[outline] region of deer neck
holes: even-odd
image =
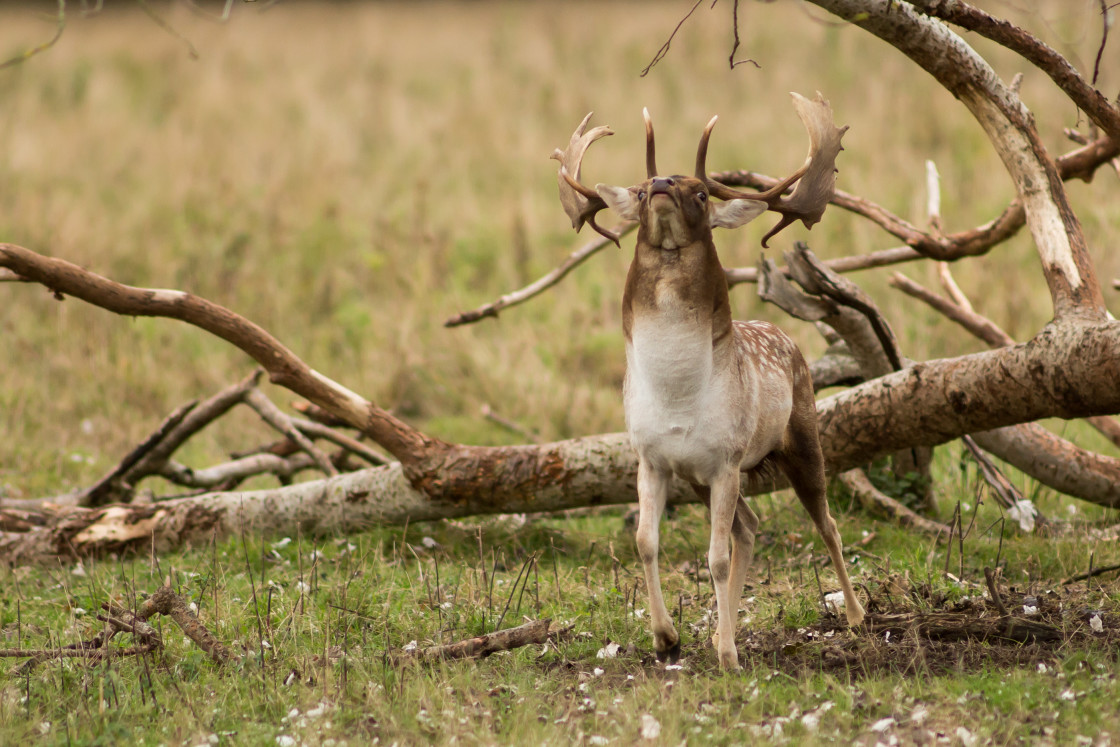
[[[644,225],[640,231],[634,257],[629,270],[623,297],[623,327],[628,344],[632,344],[635,327],[672,328],[675,336],[686,334],[697,342],[707,341],[712,349],[729,342],[732,324],[726,277],[710,236],[681,246],[670,240],[666,244],[674,248],[666,248],[649,242],[649,232]]]

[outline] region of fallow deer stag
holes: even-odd
[[[581,122],[565,151],[556,150],[562,204],[577,231],[585,222],[617,243],[617,236],[595,224],[595,213],[608,206],[625,220],[639,222],[637,243],[622,300],[627,366],[623,395],[628,432],[639,459],[637,545],[650,598],[652,635],[659,660],[677,660],[681,641],[664,602],[658,572],[659,524],[673,474],[689,482],[710,508],[711,532],[708,560],[717,600],[718,628],[712,639],[722,669],[739,669],[734,637],[739,605],[753,553],[758,518],[740,494],[740,471],[766,462],[783,470],[824,540],[842,588],[848,625],[858,626],[865,616],[845,570],[840,536],[827,506],[825,467],[819,442],[814,393],[807,365],[794,342],[767,321],[732,321],[726,279],[712,239],[712,227],[737,228],[771,209],[783,217],[762,243],[798,218],[808,226],[818,222],[834,191],[836,158],[845,129],[834,126],[830,105],[819,94],[814,102],[794,93],[794,105],[810,136],[809,158],[801,169],[765,193],[736,191],[709,178],[705,167],[707,146],[716,118],[711,119],[699,142],[694,176],[658,176],[653,130],[648,110],[645,116],[647,180],[627,189],[600,184],[593,190],[579,182],[582,158],[589,144],[612,132],[603,126],[587,131],[590,114]],[[782,194],[796,182],[791,195]]]

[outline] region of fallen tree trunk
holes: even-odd
[[[408,469],[400,463],[271,490],[216,493],[152,504],[116,505],[93,509],[72,508],[56,515],[0,515],[0,559],[10,563],[38,562],[135,550],[164,550],[239,533],[330,535],[359,531],[371,526],[497,513],[549,511],[633,502],[636,495],[636,461],[625,434],[607,434],[540,445],[485,447],[447,444],[424,455]],[[930,361],[847,390],[818,402],[823,447],[830,474],[837,474],[909,445],[937,445],[967,434],[1046,417],[1074,417],[1120,411],[1120,389],[1112,384],[1120,378],[1120,323],[1073,323],[1051,328],[1028,343],[958,358]],[[753,495],[785,487],[783,478],[768,460],[744,474],[743,493]],[[696,501],[694,491],[677,481],[670,499],[677,503]]]

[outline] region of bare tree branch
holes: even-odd
[[[1120,111],[1089,83],[1081,75],[1062,55],[1025,30],[1003,19],[999,19],[961,0],[913,0],[915,7],[925,13],[981,35],[1017,53],[1046,73],[1061,90],[1095,123],[1115,141],[1120,141]],[[1105,35],[1101,45],[1101,52],[1107,39],[1107,17],[1105,23]],[[1093,79],[1094,85],[1098,74],[1095,69]]]
[[[891,0],[809,0],[815,4],[887,41],[923,68],[967,107],[986,133],[1012,179],[1041,262],[1057,318],[1105,319],[1106,310],[1081,225],[1072,211],[1059,171],[1042,143],[1030,113],[1011,89],[1003,85],[991,67],[966,42],[936,19],[917,13],[912,5]]]
[[[863,471],[858,468],[838,474],[838,479],[857,499],[865,509],[874,513],[886,515],[903,527],[912,528],[935,537],[939,543],[949,540],[950,530],[948,526],[922,516],[901,503],[878,490]]]
[[[285,387],[332,412],[367,434],[405,464],[413,464],[429,455],[441,442],[426,436],[389,413],[312,369],[261,327],[217,304],[182,291],[145,289],[126,286],[90,272],[64,260],[45,257],[15,245],[0,243],[0,265],[60,293],[70,295],[119,314],[134,316],[159,316],[181,320],[207,331],[239,348],[265,368],[274,384]]]
[[[504,309],[524,303],[560,282],[567,274],[592,256],[611,244],[611,240],[605,237],[601,237],[572,252],[563,263],[533,283],[517,291],[504,295],[495,301],[472,310],[459,313],[443,322],[445,327],[454,327],[474,322],[487,317],[497,317],[498,313]],[[637,227],[637,223],[624,223],[617,228],[615,232],[619,238]]]

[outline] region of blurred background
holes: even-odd
[[[731,67],[732,3],[700,4],[647,76],[640,75],[692,6],[689,2],[264,2],[226,3],[134,2],[68,3],[65,29],[54,47],[0,71],[0,239],[56,256],[130,285],[183,289],[217,302],[264,326],[315,368],[439,437],[473,443],[519,442],[524,439],[481,416],[483,405],[550,440],[624,428],[620,391],[624,362],[618,305],[634,238],[599,254],[545,296],[469,327],[445,330],[444,319],[534,281],[595,235],[573,233],[556,197],[555,163],[547,158],[589,110],[617,133],[590,148],[583,180],[629,185],[644,178],[642,106],[650,107],[658,133],[659,164],[667,171],[690,171],[700,129],[719,113],[708,166],[785,175],[802,164],[807,142],[787,92],[824,93],[846,134],[837,186],[883,205],[919,226],[926,226],[925,160],[934,160],[941,174],[943,221],[950,232],[994,219],[1014,195],[1002,166],[969,114],[923,72],[884,44],[805,3],[741,2],[738,58],[756,61]],[[0,496],[38,497],[90,484],[175,408],[240,379],[255,366],[244,354],[200,331],[170,320],[122,318],[28,284],[0,283]],[[955,264],[956,278],[977,308],[1020,340],[1032,336],[1051,316],[1050,300],[1026,231],[988,255]],[[1102,35],[1099,2],[1052,0],[1035,3],[977,3],[1026,26],[1091,75]],[[890,268],[853,275],[885,311],[911,359],[951,356],[981,349],[983,345],[885,285]],[[1069,185],[1114,312],[1118,302],[1110,280],[1120,275],[1120,178],[1106,167],[1092,184]],[[1074,148],[1061,129],[1088,125],[1045,76],[1006,52],[968,35],[1005,81],[1024,72],[1021,93],[1055,155]],[[803,238],[823,258],[867,253],[899,243],[862,219],[832,208],[812,233],[791,227],[772,244],[773,257]],[[0,8],[0,59],[14,58],[50,39],[57,29],[56,2],[4,3]],[[243,412],[187,445],[182,461],[202,466],[272,437]],[[759,302],[752,285],[731,291],[736,317],[776,320],[815,358],[825,346],[813,328]],[[770,219],[716,237],[725,266],[754,266]],[[1105,47],[1098,86],[1111,96],[1120,88],[1120,43]],[[936,286],[934,267],[927,263],[896,267],[927,286]],[[265,387],[282,404],[292,395]]]

